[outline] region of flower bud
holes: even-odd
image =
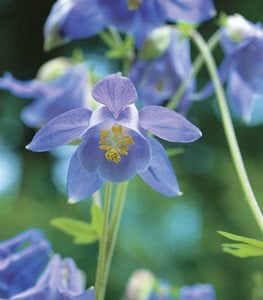
[[[64,73],[67,68],[71,65],[69,60],[67,58],[63,57],[58,57],[47,62],[40,67],[37,73],[37,79],[41,81],[48,81],[56,79],[58,77]]]

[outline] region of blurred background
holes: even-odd
[[[212,283],[215,287],[218,299],[229,300],[241,299],[246,300],[252,299],[256,271],[262,270],[262,258],[239,259],[221,252],[220,243],[227,241],[216,233],[217,229],[260,239],[260,234],[244,197],[231,160],[220,120],[216,111],[215,99],[211,99],[195,104],[188,117],[203,131],[203,138],[199,141],[184,147],[184,153],[176,156],[172,160],[181,188],[184,193],[182,197],[169,199],[157,194],[136,177],[129,186],[128,197],[120,230],[118,243],[110,276],[107,299],[120,299],[128,279],[132,272],[139,268],[149,269],[159,277],[178,285],[198,283]],[[70,237],[50,226],[49,222],[52,218],[65,216],[88,220],[91,201],[87,200],[75,205],[67,204],[65,190],[65,175],[72,147],[68,146],[65,151],[56,151],[52,153],[33,153],[25,150],[25,146],[32,138],[35,131],[24,126],[19,116],[21,109],[32,101],[19,98],[0,90],[0,240],[8,238],[29,227],[36,227],[42,229],[53,244],[54,251],[66,256],[72,256],[87,275],[87,285],[93,284],[97,258],[97,244],[89,246],[74,246]],[[75,46],[85,49],[86,57],[98,71],[104,73],[118,71],[117,61],[108,62],[103,56],[105,49],[99,38],[92,38],[85,41],[75,42],[47,53],[43,52],[43,25],[54,1],[16,0],[0,0],[0,75],[9,70],[17,79],[26,80],[34,78],[39,67],[49,59],[59,56],[70,56]],[[235,121],[236,131],[249,175],[256,194],[263,208],[263,187],[262,183],[263,155],[262,126],[248,128]],[[224,11],[228,14],[239,13],[254,22],[263,21],[263,5],[261,0],[233,1],[215,1],[218,12]],[[201,26],[200,30],[207,38],[217,29],[215,23],[211,21]],[[199,80],[205,80],[206,72],[202,71]],[[219,59],[222,52],[216,50],[216,54]]]

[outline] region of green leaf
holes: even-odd
[[[99,34],[105,44],[110,48],[114,48],[116,46],[116,42],[115,41],[112,37],[111,34],[108,33],[104,31]]]
[[[263,254],[263,241],[258,240],[245,237],[222,231],[218,231],[218,233],[229,239],[235,241],[240,242],[242,243],[225,243],[221,245],[222,247],[222,251],[233,255],[242,258],[249,257],[262,256]]]
[[[77,244],[89,244],[94,242],[98,240],[98,235],[96,231],[91,224],[75,219],[69,218],[55,218],[50,221],[50,224],[53,226],[70,235],[74,238],[74,243]]]
[[[238,257],[243,258],[250,257],[259,256],[263,255],[263,249],[261,249],[251,245],[240,243],[235,243],[231,244],[227,243],[225,243],[221,245],[222,247],[222,251],[233,255]]]
[[[103,218],[103,212],[100,206],[95,203],[93,203],[91,209],[91,225],[93,229],[93,231],[94,229],[99,237],[100,237],[102,232]]]

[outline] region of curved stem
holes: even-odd
[[[105,269],[106,261],[107,244],[108,238],[108,227],[109,219],[110,207],[111,197],[112,187],[112,183],[107,183],[105,187],[105,198],[103,216],[103,223],[102,234],[100,239],[99,248],[99,253],[97,269],[95,286],[96,296],[96,300],[103,300],[105,292],[107,279],[106,280],[104,269]]]
[[[178,88],[175,95],[171,99],[166,106],[171,109],[175,109],[176,108],[186,89],[191,79],[197,75],[203,65],[204,61],[203,55],[199,53],[193,63],[193,68],[191,72],[188,77],[181,84]],[[219,31],[216,31],[210,38],[207,43],[210,50],[212,52],[217,45],[220,37]]]
[[[225,94],[218,75],[217,70],[216,64],[206,43],[201,35],[197,32],[193,31],[191,35],[195,43],[199,49],[203,56],[208,70],[214,85],[216,95],[222,118],[225,133],[235,167],[243,190],[250,208],[261,231],[263,234],[263,217],[259,206],[255,197],[250,183],[247,174],[241,154],[233,126],[230,114],[228,108],[226,99]]]

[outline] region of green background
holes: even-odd
[[[214,98],[198,103],[192,108],[188,117],[203,131],[203,137],[197,142],[184,146],[184,153],[172,158],[177,177],[184,195],[178,198],[167,199],[152,190],[136,177],[130,184],[116,252],[110,277],[107,299],[120,299],[129,276],[136,269],[145,268],[150,270],[160,277],[176,285],[191,284],[200,282],[214,284],[218,300],[250,300],[252,294],[254,273],[262,269],[262,258],[239,259],[221,252],[220,243],[227,241],[217,234],[216,230],[222,230],[259,239],[260,234],[244,197],[232,163]],[[0,194],[0,239],[6,239],[30,227],[36,227],[43,230],[52,243],[54,251],[74,258],[80,268],[84,270],[87,276],[87,286],[93,284],[97,258],[97,245],[85,246],[73,246],[71,238],[48,225],[51,218],[66,216],[89,220],[89,209],[91,201],[85,201],[75,205],[67,205],[66,195],[55,186],[52,177],[52,169],[56,161],[55,156],[48,153],[34,153],[26,151],[24,147],[32,138],[35,131],[24,126],[19,116],[21,109],[31,101],[15,97],[4,91],[0,91],[0,155],[6,159],[0,160],[0,170],[9,170],[6,174],[0,173],[0,182],[17,175],[18,181]],[[70,54],[75,46],[85,47],[88,59],[98,52],[103,55],[104,49],[100,40],[95,38],[70,44],[47,53],[43,52],[43,25],[51,7],[53,1],[17,0],[0,0],[0,76],[7,70],[21,80],[33,79],[39,67],[48,60],[57,56]],[[249,176],[262,207],[263,186],[262,181],[263,155],[262,126],[250,128],[235,120],[235,127]],[[261,0],[239,1],[219,1],[215,2],[218,12],[224,11],[228,14],[239,13],[254,22],[263,21],[263,5]],[[202,25],[200,30],[207,38],[217,29],[214,21]],[[204,82],[207,73],[203,70],[199,78],[199,82]],[[219,50],[215,52],[219,60],[221,54]]]

